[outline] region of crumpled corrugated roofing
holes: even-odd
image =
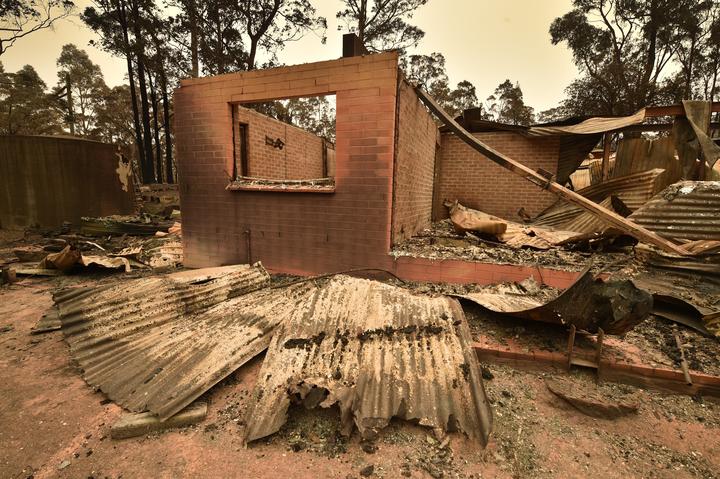
[[[484,390],[476,356],[471,346],[470,332],[459,304],[452,298],[415,295],[403,289],[373,281],[337,276],[318,289],[306,308],[299,307],[278,329],[269,348],[245,414],[242,440],[246,443],[276,432],[287,419],[287,411],[291,401],[301,402],[307,407],[339,405],[344,433],[350,433],[354,424],[365,438],[372,437],[394,417],[418,421],[422,425],[443,430],[459,430],[485,445],[492,426],[491,410]]]
[[[608,181],[578,190],[579,194],[619,213],[613,206],[611,196],[616,196],[630,211],[635,211],[666,186],[663,179],[664,169],[654,169],[624,177],[607,180]],[[604,231],[607,227],[606,223],[577,206],[558,199],[558,201],[533,220],[533,225],[587,233]]]
[[[642,123],[647,113],[644,108],[629,116],[605,117],[591,117],[580,120],[570,119],[563,121],[540,124],[530,126],[516,125],[491,121],[482,118],[483,113],[481,108],[471,108],[464,111],[462,115],[456,119],[466,130],[473,132],[496,131],[513,131],[528,136],[552,136],[575,135],[593,135],[622,129],[626,127]]]
[[[611,227],[600,218],[575,205],[563,202],[555,205],[535,219],[532,225],[541,228],[552,228],[586,234],[586,235],[595,233],[600,234],[611,228]],[[609,210],[620,213],[615,209],[612,198],[607,198],[598,204]]]
[[[578,277],[573,284],[554,299],[547,301],[528,296],[482,291],[455,296],[472,302],[488,310],[530,320],[562,325],[574,325],[579,329],[595,333],[600,327],[607,334],[623,334],[645,319],[652,309],[652,295],[639,289],[629,281],[604,282],[600,280],[596,281],[588,266]]]
[[[682,181],[669,186],[632,214],[628,218],[661,236],[668,238],[694,240],[720,240],[720,181]]]
[[[63,332],[70,347],[71,355],[82,369],[85,380],[122,406],[134,412],[150,411],[165,420],[184,408],[210,388],[267,347],[271,331],[313,290],[311,285],[303,284],[285,289],[266,289],[254,291],[268,283],[269,276],[262,266],[242,265],[218,268],[210,268],[139,279],[96,287],[67,290],[53,297],[60,311]]]
[[[617,130],[633,125],[642,123],[645,118],[645,109],[643,108],[634,114],[629,116],[621,117],[593,117],[576,124],[570,125],[542,126],[536,126],[530,127],[527,133],[530,136],[540,136],[570,134],[594,134]]]
[[[629,209],[633,211],[639,208],[668,185],[665,179],[665,170],[660,167],[624,176],[609,179],[604,182],[586,187],[577,191],[579,194],[596,202],[601,201],[611,195],[618,197]]]

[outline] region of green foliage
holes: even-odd
[[[357,34],[362,44],[370,51],[375,52],[394,49],[403,51],[407,48],[417,46],[425,34],[422,30],[408,23],[417,9],[426,4],[429,0],[342,0],[344,8],[336,14],[338,19],[344,21],[349,31]]]
[[[445,59],[441,53],[435,52],[428,55],[411,55],[401,57],[400,66],[409,81],[429,93],[446,111],[455,116],[461,114],[465,109],[481,107],[478,100],[475,87],[471,82],[464,80],[458,83],[455,89],[451,88],[446,70]]]
[[[487,98],[488,105],[487,110],[490,119],[498,122],[516,125],[530,125],[534,120],[534,112],[532,108],[525,105],[522,92],[519,83],[514,84],[508,79],[496,87],[494,94]]]
[[[312,97],[281,100],[242,105],[265,115],[298,127],[335,143],[335,105],[325,96]]]
[[[97,120],[97,112],[109,91],[105,83],[100,67],[92,62],[85,51],[72,44],[63,45],[61,53],[57,61],[58,73],[58,86],[55,91],[57,96],[63,95],[58,103],[65,115],[65,122],[70,130],[81,136],[91,136],[98,127]],[[68,86],[70,91],[68,97]]]
[[[717,79],[720,66],[719,44],[720,36],[720,7],[718,2],[709,0],[573,0],[573,10],[551,22],[550,33],[553,44],[565,43],[573,53],[574,62],[583,75],[568,87],[567,98],[560,108],[570,115],[609,115],[630,114],[642,107],[670,100],[676,101],[683,98],[713,98],[717,93]]]
[[[165,23],[178,47],[176,51],[178,58],[182,58],[185,64],[189,64],[192,52],[189,37],[197,34],[199,61],[203,72],[210,75],[242,70],[251,70],[257,67],[259,54],[265,57],[262,67],[272,66],[277,63],[277,53],[289,42],[295,41],[308,34],[314,34],[324,43],[327,23],[325,18],[317,15],[317,11],[310,0],[245,0],[238,2],[230,0],[174,0],[169,4],[179,10],[179,14],[166,19]]]
[[[51,97],[45,93],[46,85],[31,65],[27,65],[15,73],[6,73],[0,67],[0,135],[10,135],[21,134],[25,135],[54,134],[61,133],[60,118],[53,106]]]
[[[134,141],[134,134],[133,117],[130,92],[128,85],[120,85],[106,91],[101,100],[96,106],[94,123],[95,127],[92,133],[93,137],[101,141],[123,145],[131,145]]]

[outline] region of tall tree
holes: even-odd
[[[344,8],[337,13],[337,18],[344,21],[350,32],[357,34],[361,43],[370,51],[380,51],[394,49],[404,50],[410,47],[417,46],[425,34],[421,29],[408,23],[417,9],[426,4],[429,0],[342,0]]]
[[[240,27],[242,19],[238,2],[231,0],[221,0],[205,2],[185,1],[185,3],[195,8],[196,19],[203,24],[198,34],[199,50],[198,55],[202,62],[205,72],[212,75],[246,69],[248,58]],[[192,48],[192,37],[195,27],[189,22],[188,28],[190,35]],[[189,11],[187,17],[188,21],[193,17]],[[198,4],[201,8],[197,9]]]
[[[74,3],[69,0],[0,0],[0,56],[4,53],[19,40],[35,32],[52,27],[55,22],[70,15],[74,8]]]
[[[454,90],[450,87],[449,80],[446,70],[446,62],[444,57],[441,53],[435,52],[428,55],[411,55],[401,57],[400,66],[410,82],[420,87],[431,95],[449,113],[453,115],[460,115],[463,110],[480,106],[477,97],[475,86],[467,80],[460,81]]]
[[[644,106],[654,104],[662,94],[662,79],[683,40],[687,38],[689,25],[693,23],[689,19],[706,0],[573,0],[573,9],[561,17],[555,19],[550,28],[552,44],[566,43],[572,51],[575,63],[583,75],[572,88],[577,91],[584,87],[591,87],[597,91],[595,96],[600,102],[585,114],[629,114]]]
[[[534,120],[534,115],[533,108],[525,105],[522,91],[518,83],[514,84],[508,79],[499,85],[491,96],[487,100],[488,104],[487,111],[491,116],[494,121],[516,125],[530,125]]]
[[[132,145],[135,141],[135,135],[131,97],[128,85],[120,85],[108,90],[102,98],[101,102],[98,106],[96,113],[96,121],[97,127],[94,133],[97,138],[102,141],[119,144],[125,146]]]
[[[155,183],[157,180],[154,169],[154,159],[152,145],[152,133],[150,121],[150,110],[146,80],[146,74],[145,70],[146,60],[145,32],[143,30],[143,24],[145,20],[141,11],[140,2],[144,0],[129,0],[130,6],[129,10],[134,38],[133,50],[137,64],[137,74],[140,96],[141,116],[143,131],[143,146],[145,161],[142,166],[143,176],[144,183]]]
[[[56,110],[52,107],[52,99],[45,91],[47,87],[32,66],[27,65],[15,73],[5,73],[0,63],[0,135],[11,135],[22,134],[26,135],[49,134],[57,134],[62,132],[61,122]]]
[[[460,114],[465,110],[475,108],[482,108],[477,96],[476,88],[471,82],[464,80],[457,84],[455,90],[451,91],[449,101],[451,110],[455,115]]]
[[[61,53],[57,61],[58,73],[58,87],[55,91],[57,96],[63,93],[62,99],[59,103],[66,114],[66,123],[72,133],[82,136],[90,136],[96,127],[96,111],[108,90],[99,66],[93,63],[85,51],[72,44],[67,44],[62,47]]]
[[[153,170],[144,166],[147,162],[145,152],[145,146],[140,119],[140,110],[138,104],[136,90],[135,53],[131,41],[130,22],[126,0],[95,0],[94,5],[86,8],[81,16],[82,20],[100,36],[99,42],[90,42],[113,54],[124,57],[126,62],[129,85],[130,98],[133,114],[134,131],[140,169],[143,175],[143,182],[152,182],[152,177],[147,175]]]
[[[241,18],[242,30],[248,39],[247,71],[255,69],[257,60],[257,55],[259,48],[264,49],[274,61],[277,52],[288,42],[297,40],[309,32],[313,32],[319,35],[323,44],[326,39],[324,34],[327,28],[326,18],[318,16],[316,10],[309,0],[246,0],[239,2],[238,8]]]
[[[292,99],[287,102],[286,109],[287,114],[286,121],[333,142],[335,141],[335,108],[325,96],[308,98]]]

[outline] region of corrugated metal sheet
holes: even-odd
[[[682,165],[676,154],[675,139],[671,136],[655,139],[633,138],[626,138],[620,141],[612,174],[613,179],[630,175],[634,173],[646,171],[657,168],[665,170],[668,184],[679,180],[682,176]]]
[[[578,193],[619,214],[623,214],[624,207],[632,211],[636,210],[643,205],[659,191],[666,186],[664,170],[658,168],[614,179],[579,190]],[[533,222],[533,226],[548,227],[588,234],[604,232],[608,227],[602,220],[575,205],[560,200],[536,218]],[[613,203],[611,196],[615,196],[621,203]]]
[[[89,384],[100,389],[112,400],[134,412],[151,411],[164,420],[182,409],[248,360],[266,348],[270,341],[270,332],[313,290],[311,285],[300,285],[285,290],[267,289],[251,292],[267,284],[269,276],[261,266],[244,265],[183,272],[161,277],[144,278],[96,287],[69,290],[56,295],[54,299],[59,308],[62,328],[74,359],[83,370],[83,376]]]
[[[606,207],[610,206],[608,202],[611,195],[621,200],[623,204],[633,211],[639,208],[666,186],[662,169],[654,169],[619,178],[611,179],[603,183],[578,190],[578,193]],[[532,225],[560,228],[586,232],[586,228],[579,230],[573,229],[567,226],[577,220],[579,216],[586,214],[585,210],[561,200],[559,200],[535,219]],[[582,219],[579,223],[585,223]]]
[[[531,136],[539,136],[569,134],[578,135],[594,134],[617,130],[633,125],[642,123],[645,118],[645,109],[643,108],[634,114],[629,116],[621,117],[593,117],[573,125],[553,126],[534,126],[529,128],[527,134]]]
[[[570,135],[561,137],[559,150],[558,167],[556,176],[559,183],[565,184],[572,173],[578,168],[601,139],[601,134],[594,135]]]
[[[600,327],[607,334],[623,334],[645,319],[652,309],[652,298],[650,294],[637,288],[629,281],[618,281],[608,282],[596,281],[588,267],[572,285],[555,298],[545,303],[535,298],[491,292],[479,292],[456,296],[474,303],[493,312],[507,314],[519,318],[555,324],[571,324],[582,330],[596,332]]]
[[[246,411],[242,439],[246,443],[276,432],[286,420],[289,404],[294,400],[308,407],[339,405],[344,433],[351,433],[354,423],[364,437],[371,437],[393,417],[419,421],[420,425],[447,430],[459,430],[485,445],[492,427],[491,411],[483,386],[476,355],[472,349],[469,329],[459,304],[452,298],[414,295],[404,289],[372,281],[338,275],[317,291],[308,310],[300,309],[279,327],[270,346]]]
[[[639,208],[669,184],[662,168],[655,168],[649,170],[620,177],[613,178],[601,183],[578,190],[577,193],[596,202],[601,201],[611,195],[618,197],[630,210],[634,211]]]
[[[705,306],[695,295],[693,288],[689,287],[685,279],[671,275],[670,279],[667,274],[657,275],[642,273],[631,280],[636,286],[652,293],[654,299],[653,304],[653,314],[692,328],[704,334],[711,334],[703,320],[704,316],[709,316],[717,312]]]
[[[533,226],[548,228],[553,228],[586,234],[597,233],[602,233],[610,227],[598,217],[575,205],[567,203],[558,203],[540,216],[533,222]],[[609,210],[614,211],[613,202],[611,198],[606,198],[600,205]]]
[[[664,237],[677,239],[698,240],[720,240],[720,182],[716,181],[699,182],[691,181],[684,181],[672,185],[668,187],[631,215],[629,219]]]

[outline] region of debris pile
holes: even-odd
[[[412,294],[403,289],[367,280],[338,276],[316,291],[312,300],[313,308],[308,311],[300,310],[281,324],[271,343],[245,416],[245,428],[241,436],[246,443],[276,432],[284,422],[291,401],[303,404],[305,408],[339,406],[343,431],[346,435],[356,425],[363,438],[372,439],[394,417],[411,420],[440,431],[461,431],[485,446],[492,426],[491,411],[485,395],[476,355],[470,346],[470,332],[459,304],[446,297],[431,298]]]
[[[115,217],[92,219],[85,217],[84,221],[95,226],[89,230],[95,236],[64,231],[57,234],[46,234],[30,242],[24,240],[22,245],[12,248],[8,257],[3,260],[3,268],[12,269],[17,276],[53,276],[63,274],[73,274],[88,270],[98,270],[129,272],[136,269],[172,269],[181,266],[183,261],[182,236],[181,223],[144,215],[132,217],[126,215],[121,222]],[[98,225],[104,225],[108,227],[101,231]]]
[[[121,291],[112,285],[64,290],[55,295],[63,332],[87,382],[132,412],[150,411],[162,421],[172,417],[229,374],[270,345],[252,400],[246,412],[243,440],[247,442],[275,433],[285,421],[288,405],[294,400],[308,407],[339,405],[345,435],[356,426],[364,437],[372,437],[394,417],[414,420],[437,431],[459,430],[484,445],[491,431],[492,419],[463,311],[455,300],[445,297],[432,298],[373,281],[339,276],[323,283],[304,281],[281,287],[266,287],[270,278],[260,265],[203,269],[127,281]]]
[[[470,301],[491,311],[525,319],[575,327],[581,330],[593,333],[602,330],[606,333],[620,335],[625,333],[647,318],[652,309],[653,299],[649,293],[636,287],[632,282],[627,280],[606,282],[601,279],[595,279],[588,267],[570,287],[555,298],[544,303],[534,298],[523,295],[515,296],[504,293],[488,292],[481,291],[458,296],[463,300]]]

